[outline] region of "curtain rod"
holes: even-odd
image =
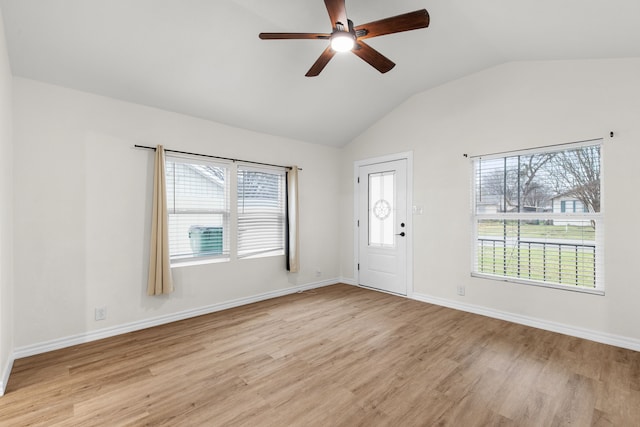
[[[601,137],[586,140],[570,142],[554,144],[536,147],[527,148],[518,150],[512,150],[500,152],[490,153],[479,155],[470,155],[466,153],[463,154],[463,157],[472,159],[477,158],[493,156],[504,154],[517,153],[548,148],[560,147],[562,146],[580,144],[598,141],[599,140],[605,140]],[[614,133],[612,130],[609,135],[611,139],[614,137]]]
[[[188,152],[175,150],[166,149],[163,151],[168,152],[182,154],[204,157],[230,161],[237,162],[253,164],[265,166],[278,167],[286,169],[292,169],[292,166],[285,166],[281,165],[258,162],[238,159],[218,156]],[[150,149],[155,151],[156,147],[145,146],[141,145],[134,145],[134,148]],[[303,169],[298,168],[299,172]]]

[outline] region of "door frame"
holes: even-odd
[[[399,153],[354,161],[353,183],[354,183],[353,199],[354,207],[353,230],[353,243],[354,253],[353,266],[355,282],[355,286],[360,286],[360,276],[358,265],[360,257],[359,238],[360,229],[358,226],[358,221],[360,217],[359,206],[359,189],[358,176],[360,167],[399,160],[406,160],[407,169],[406,208],[406,215],[407,231],[406,242],[407,246],[406,255],[406,282],[407,292],[406,297],[412,298],[414,290],[413,281],[413,238],[414,234],[413,221],[413,151],[409,151]],[[380,292],[386,292],[381,289]]]

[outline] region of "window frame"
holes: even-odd
[[[223,197],[226,208],[220,209],[201,210],[197,209],[190,211],[186,209],[181,212],[175,212],[168,199],[169,185],[166,181],[167,189],[165,197],[167,198],[167,216],[169,231],[169,244],[171,247],[171,236],[170,215],[174,215],[196,213],[217,214],[222,215],[223,241],[223,248],[221,254],[187,255],[170,255],[170,261],[171,267],[204,263],[223,262],[228,262],[231,258],[231,218],[233,214],[230,197],[231,193],[231,185],[232,163],[217,161],[212,161],[205,158],[178,154],[171,154],[167,153],[165,157],[165,173],[167,167],[166,163],[170,162],[191,165],[195,165],[210,166],[223,169],[225,175],[223,191],[224,189]],[[173,191],[175,195],[175,187]]]
[[[286,208],[287,204],[286,183],[286,170],[282,168],[273,168],[262,166],[249,165],[240,163],[236,165],[235,173],[236,177],[235,184],[235,201],[234,205],[236,230],[234,232],[236,244],[235,247],[235,255],[237,259],[242,260],[267,257],[285,256],[286,243]],[[240,199],[240,189],[239,176],[241,171],[245,171],[262,173],[276,175],[280,177],[280,188],[279,190],[281,198],[278,203],[281,205],[280,211],[276,216],[281,228],[281,248],[256,251],[249,253],[240,253],[240,240],[241,227],[240,223],[241,215],[239,207]]]
[[[474,156],[470,159],[472,175],[471,180],[471,219],[472,223],[471,244],[471,277],[521,284],[599,295],[605,295],[604,256],[604,213],[605,209],[604,184],[604,148],[603,139],[591,140],[548,147],[542,147],[483,156]],[[478,213],[477,202],[477,191],[476,178],[478,174],[479,161],[484,160],[502,159],[520,156],[567,151],[592,146],[599,146],[600,152],[599,176],[600,182],[600,212],[594,212],[562,212],[558,213],[550,212],[514,212]],[[594,287],[563,284],[500,274],[493,274],[478,271],[479,243],[478,223],[482,220],[518,221],[549,220],[555,220],[567,221],[581,221],[589,220],[595,223],[594,260]]]
[[[224,183],[224,201],[226,208],[209,210],[205,213],[221,214],[223,225],[223,250],[221,254],[210,254],[198,255],[194,253],[186,255],[176,255],[170,256],[170,263],[172,268],[193,265],[205,264],[258,258],[284,256],[286,252],[286,211],[287,207],[286,168],[282,167],[258,166],[237,161],[212,160],[204,156],[192,155],[179,153],[171,154],[167,153],[165,157],[165,172],[168,176],[167,166],[169,162],[191,165],[200,165],[211,166],[223,169],[225,174]],[[239,195],[239,185],[238,174],[243,170],[266,173],[280,176],[279,203],[281,207],[278,217],[281,228],[281,248],[258,253],[243,255],[239,253],[240,212],[238,207]],[[167,175],[165,196],[167,203],[167,207],[169,227],[169,244],[171,248],[171,224],[170,215],[177,215],[169,199],[169,180]]]

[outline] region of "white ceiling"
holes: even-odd
[[[430,28],[369,39],[369,44],[398,64],[384,76],[351,53],[337,55],[317,78],[303,76],[324,49],[326,40],[258,40],[258,32],[330,32],[330,24],[323,0],[0,0],[13,74],[266,133],[334,146],[343,146],[411,95],[491,66],[511,61],[629,57],[640,57],[640,0],[346,0],[347,14],[356,25],[424,8],[431,14]]]

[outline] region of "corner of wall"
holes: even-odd
[[[13,294],[14,286],[13,263],[13,143],[13,99],[12,95],[13,78],[11,70],[5,36],[3,15],[0,9],[0,397],[4,393],[13,364],[14,338]]]
[[[9,378],[13,365],[14,361],[14,357],[10,356],[7,361],[7,362],[3,368],[0,372],[0,397],[3,396],[6,390]]]

